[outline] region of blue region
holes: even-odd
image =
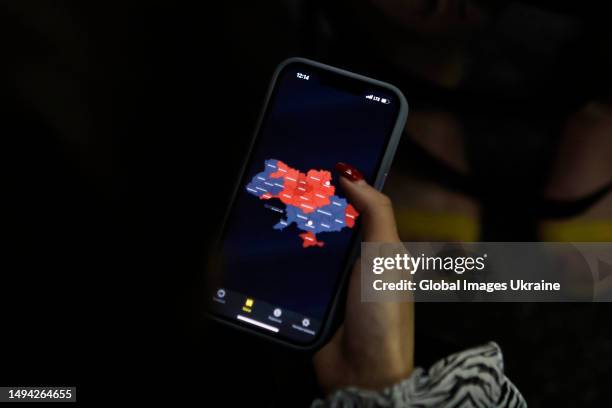
[[[330,197],[330,204],[319,208],[314,211],[309,213],[304,213],[299,207],[288,205],[285,212],[287,216],[285,220],[282,220],[273,227],[280,230],[295,222],[297,227],[301,230],[305,231],[309,231],[316,235],[321,232],[336,232],[341,230],[346,227],[345,218],[345,212],[347,204],[347,200],[334,195]]]
[[[268,193],[271,195],[278,195],[284,188],[284,178],[272,178],[271,174],[278,171],[278,161],[274,159],[265,160],[265,167],[264,171],[259,173],[253,177],[246,187],[247,192],[258,197]]]

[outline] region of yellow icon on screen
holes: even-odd
[[[246,312],[251,312],[251,308],[254,304],[254,300],[250,298],[247,298],[243,307],[242,310]]]

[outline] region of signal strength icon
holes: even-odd
[[[371,95],[367,95],[366,98],[367,99],[373,99],[373,94],[369,94]]]

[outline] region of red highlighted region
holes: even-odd
[[[313,246],[317,246],[321,247],[325,246],[323,242],[317,240],[315,235],[311,232],[310,231],[298,235],[302,238],[303,242],[302,247],[307,248]]]
[[[345,218],[346,226],[350,228],[354,226],[356,218],[359,214],[351,204],[348,204],[346,208],[345,214]]]
[[[309,213],[319,208],[330,204],[330,197],[334,195],[335,191],[335,187],[331,184],[332,177],[330,171],[320,170],[310,170],[305,174],[288,166],[279,160],[277,162],[278,170],[270,175],[271,178],[284,178],[284,189],[277,196],[283,203],[300,208],[305,213]]]

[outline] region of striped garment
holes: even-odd
[[[388,407],[494,407],[528,407],[521,394],[511,381],[504,375],[503,358],[500,347],[494,341],[482,346],[456,353],[437,362],[427,371],[417,367],[411,376],[405,380],[380,392],[349,388],[335,392],[326,399],[314,401],[311,408]]]

